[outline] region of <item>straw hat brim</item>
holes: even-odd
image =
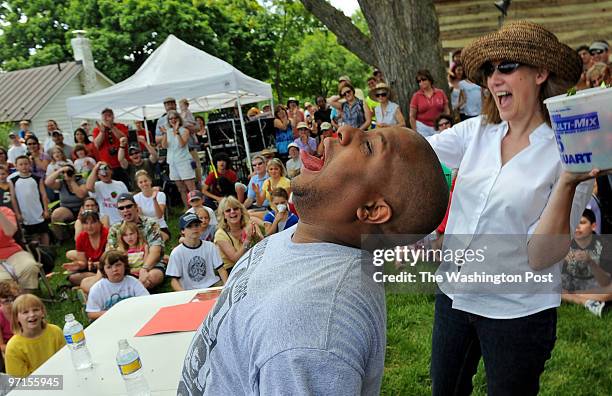
[[[580,78],[582,71],[582,62],[576,51],[559,41],[555,35],[538,24],[526,21],[517,21],[505,25],[499,30],[484,36],[474,41],[463,49],[461,57],[465,72],[469,80],[486,88],[486,79],[480,69],[486,61],[512,61],[544,69],[554,74],[567,83],[567,88],[573,86]]]

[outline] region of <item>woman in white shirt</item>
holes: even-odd
[[[173,110],[167,112],[168,128],[161,128],[162,134],[161,147],[167,149],[167,160],[169,167],[169,178],[176,183],[176,185],[179,190],[186,209],[190,207],[187,201],[187,192],[195,189],[195,170],[197,166],[189,151],[188,143],[190,135],[190,131],[183,126],[183,121],[179,113]]]
[[[389,87],[384,83],[378,83],[375,87],[375,96],[380,105],[375,107],[376,123],[376,128],[394,126],[404,127],[406,126],[404,117],[398,104],[389,100]]]
[[[163,240],[166,241],[170,239],[171,235],[165,220],[166,196],[164,192],[159,190],[159,187],[152,187],[152,179],[146,170],[140,170],[136,172],[135,177],[137,185],[141,191],[138,194],[134,195],[134,199],[139,209],[141,215],[155,219],[158,222]]]
[[[539,387],[539,378],[552,351],[556,337],[556,308],[560,303],[560,273],[558,265],[569,248],[570,236],[590,196],[591,182],[578,184],[597,175],[598,169],[586,174],[573,174],[562,170],[544,99],[564,92],[581,78],[581,61],[575,51],[558,41],[552,33],[531,22],[521,21],[505,25],[501,30],[478,39],[463,50],[462,61],[468,78],[491,92],[485,101],[482,116],[472,118],[428,139],[441,161],[450,167],[460,169],[451,204],[443,250],[457,252],[482,249],[485,259],[481,262],[443,261],[438,271],[445,281],[437,283],[442,293],[437,294],[432,342],[432,394],[437,395],[466,395],[472,392],[472,379],[482,355],[486,368],[488,395],[537,395]],[[482,275],[523,274],[523,282],[451,282],[451,274]],[[528,273],[542,275],[551,282],[524,282]]]

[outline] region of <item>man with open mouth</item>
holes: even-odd
[[[386,321],[384,289],[369,276],[363,276],[367,266],[362,266],[362,236],[375,234],[381,237],[391,234],[427,234],[439,224],[446,210],[447,188],[436,156],[423,138],[409,129],[393,127],[365,132],[347,125],[338,131],[338,138],[324,139],[324,153],[321,159],[301,152],[302,170],[292,182],[293,200],[301,219],[297,225],[263,240],[244,255],[236,265],[214,308],[197,331],[186,356],[178,391],[179,395],[302,394],[356,395],[379,394],[383,372],[386,338]]]

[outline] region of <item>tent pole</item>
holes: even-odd
[[[251,156],[250,149],[247,137],[246,129],[242,112],[240,99],[238,90],[237,92],[237,96],[236,96],[239,114],[242,132],[247,157],[246,160],[249,171],[251,174],[253,171],[251,161]]]
[[[148,144],[150,144],[150,135],[148,130],[146,114],[146,109],[143,105],[142,109],[143,111],[143,121],[146,133],[146,139]]]

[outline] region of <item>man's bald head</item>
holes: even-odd
[[[407,128],[396,128],[400,137],[397,141],[397,150],[390,159],[389,172],[386,185],[387,190],[382,193],[394,212],[389,222],[381,227],[384,233],[395,234],[427,234],[434,230],[442,221],[446,212],[448,201],[448,187],[439,161],[435,153],[427,141],[419,134]]]

